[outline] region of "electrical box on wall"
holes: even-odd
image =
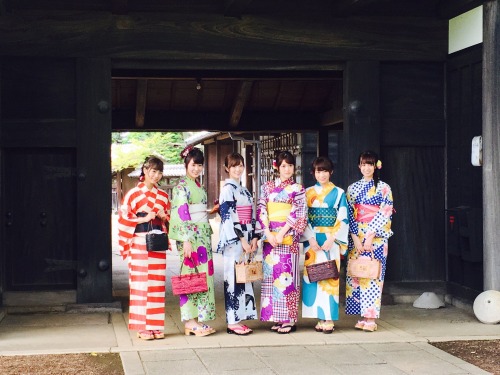
[[[477,136],[472,139],[471,156],[471,162],[473,166],[481,166],[482,164],[482,138],[481,136]]]

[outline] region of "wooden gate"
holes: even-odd
[[[6,148],[4,155],[4,171],[3,180],[6,181],[4,198],[5,216],[4,242],[6,257],[6,287],[8,291],[63,289],[74,289],[76,285],[76,246],[75,242],[76,200],[76,184],[75,171],[76,159],[74,149],[22,148]]]

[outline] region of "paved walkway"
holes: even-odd
[[[479,322],[470,309],[463,309],[451,306],[435,310],[414,309],[411,304],[383,305],[378,331],[373,333],[362,332],[352,328],[358,318],[341,314],[334,333],[330,335],[314,332],[315,320],[300,319],[297,331],[288,335],[280,335],[269,331],[270,324],[257,321],[247,322],[255,332],[250,336],[240,337],[226,334],[222,285],[222,256],[215,253],[217,319],[210,324],[219,332],[207,337],[184,336],[178,305],[178,298],[171,294],[170,280],[167,284],[166,311],[166,336],[164,340],[142,341],[127,329],[128,311],[90,309],[93,313],[76,307],[65,312],[36,314],[8,314],[0,321],[0,355],[47,354],[55,353],[110,352],[120,353],[126,375],[181,374],[285,374],[415,374],[486,374],[486,372],[432,346],[428,342],[483,339],[500,339],[500,325],[486,325]],[[127,266],[114,250],[113,256],[114,294],[127,305]],[[177,255],[168,253],[168,276],[177,273],[179,262]],[[256,292],[261,286],[256,282]]]

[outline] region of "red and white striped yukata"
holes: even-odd
[[[165,310],[166,253],[146,250],[145,236],[148,229],[148,223],[138,224],[138,214],[143,216],[152,211],[157,212],[164,211],[169,221],[170,217],[170,201],[167,193],[155,186],[150,191],[144,182],[140,182],[137,186],[129,191],[124,198],[119,211],[118,229],[120,253],[124,259],[128,259],[129,271],[130,300],[129,313],[129,330],[164,330]],[[157,218],[152,221],[154,229],[162,229],[166,231],[165,225]]]

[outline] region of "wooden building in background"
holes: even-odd
[[[357,158],[360,152],[370,148],[380,153],[383,164],[382,176],[393,188],[396,211],[386,281],[391,282],[443,282],[457,295],[473,297],[484,289],[500,289],[500,257],[490,250],[500,248],[499,239],[492,236],[498,224],[499,142],[499,51],[500,1],[448,0],[206,0],[153,2],[141,0],[82,0],[75,2],[52,0],[0,0],[0,184],[1,188],[0,293],[4,303],[12,293],[66,291],[68,300],[79,303],[104,303],[112,301],[110,206],[110,148],[112,131],[186,131],[201,130],[247,134],[307,134],[308,153],[337,155],[338,184],[344,187],[358,179]],[[479,5],[484,7],[484,43],[453,54],[448,54],[448,20]],[[483,134],[484,168],[470,167],[470,136]],[[205,183],[221,179],[211,174],[220,159],[208,160]],[[232,141],[227,141],[217,152],[232,150]]]

